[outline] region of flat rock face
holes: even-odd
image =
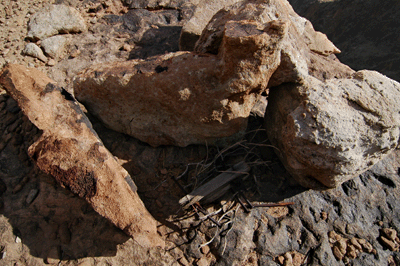
[[[304,186],[313,187],[313,179],[317,180],[327,187],[334,187],[364,172],[396,148],[399,138],[400,116],[400,109],[398,102],[400,95],[400,84],[374,71],[358,71],[349,79],[329,79],[324,82],[312,77],[305,79],[302,84],[284,84],[271,90],[266,116],[266,124],[270,140],[280,150],[279,154],[285,166],[297,179]]]
[[[58,182],[89,202],[97,212],[108,219],[135,239],[139,244],[149,247],[163,244],[156,231],[156,222],[146,209],[137,194],[135,185],[127,171],[121,167],[110,152],[106,149],[94,130],[88,119],[81,110],[75,98],[63,89],[56,86],[53,81],[41,72],[35,69],[30,69],[17,65],[7,65],[0,75],[0,82],[12,97],[16,100],[23,111],[28,117],[43,133],[41,137],[29,147],[29,155],[37,164],[41,170],[55,177]]]
[[[94,66],[82,72],[74,81],[75,95],[90,111],[112,129],[135,137],[154,146],[163,145],[216,144],[221,138],[230,137],[245,130],[250,111],[267,85],[269,79],[280,63],[280,45],[287,33],[287,24],[279,21],[263,24],[247,21],[226,23],[223,42],[218,56],[208,54],[203,55],[187,52],[172,53],[144,60],[135,60]]]
[[[28,31],[27,38],[34,40],[41,40],[50,37],[59,33],[74,33],[83,32],[87,30],[86,24],[84,20],[78,11],[71,7],[63,5],[50,5],[39,12],[35,13],[31,18],[28,24]]]

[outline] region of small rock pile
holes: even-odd
[[[64,51],[70,40],[69,38],[58,34],[78,33],[87,31],[86,23],[78,11],[71,7],[63,5],[51,5],[36,13],[31,17],[28,26],[28,32],[26,39],[33,41],[25,46],[23,53],[30,56],[37,58],[51,66],[55,65],[55,60],[61,59]],[[45,54],[51,58],[48,60]],[[40,48],[37,44],[38,44],[42,47]]]

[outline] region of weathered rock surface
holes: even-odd
[[[327,75],[336,75],[345,76],[352,72],[351,69],[335,61],[334,54],[341,52],[329,41],[325,35],[314,30],[310,22],[296,14],[290,5],[287,1],[275,1],[244,1],[225,8],[216,13],[204,30],[195,47],[195,51],[199,53],[208,53],[217,54],[220,48],[225,24],[229,21],[246,20],[255,20],[262,23],[277,19],[289,22],[288,36],[282,44],[281,64],[270,80],[269,87],[273,87],[285,82],[295,82],[300,80],[311,72],[315,72],[313,76],[321,76],[324,71],[325,79]],[[323,63],[323,70],[319,68],[320,61],[327,61],[327,63]],[[339,68],[342,70],[332,73],[331,69]]]
[[[55,59],[59,59],[62,57],[62,53],[64,52],[69,41],[69,38],[64,36],[59,35],[57,36],[53,36],[45,39],[41,41],[41,46],[46,54],[52,58]]]
[[[50,37],[54,35],[66,33],[77,33],[86,31],[87,29],[86,23],[78,11],[71,7],[63,5],[51,5],[35,13],[30,19],[28,26],[28,33],[26,37],[33,40],[41,40]]]
[[[350,79],[329,79],[324,82],[310,76],[300,84],[283,84],[271,90],[266,115],[266,124],[270,140],[280,150],[279,154],[285,166],[297,179],[301,184],[310,187],[314,178],[326,186],[335,187],[348,180],[364,172],[396,148],[399,139],[400,117],[400,109],[398,102],[400,95],[400,84],[374,71],[358,71]]]
[[[266,87],[270,77],[279,65],[281,41],[285,38],[288,25],[281,21],[275,21],[264,24],[248,21],[226,22],[222,45],[218,55],[200,55],[189,52],[178,52],[148,59],[94,66],[82,72],[74,81],[75,95],[90,111],[112,129],[131,135],[154,146],[163,145],[172,145],[185,146],[198,143],[202,144],[213,143],[224,137],[229,137],[246,129],[248,115]]]
[[[236,3],[240,0],[203,0],[198,3],[191,19],[183,26],[180,37],[179,42],[179,46],[180,50],[185,51],[193,51],[196,43],[200,36],[203,30],[207,25],[213,16],[220,10]]]
[[[47,60],[47,57],[45,56],[43,52],[36,44],[32,43],[28,43],[25,47],[23,51],[23,54],[31,56],[39,59],[44,62],[48,61]]]
[[[149,247],[163,244],[156,231],[156,222],[148,212],[137,194],[135,185],[126,170],[120,166],[113,156],[104,146],[76,101],[70,94],[63,89],[56,86],[53,81],[41,72],[35,69],[27,69],[18,65],[8,65],[2,72],[0,78],[1,83],[11,96],[15,98],[23,111],[34,124],[43,131],[42,135],[34,144],[29,147],[29,154],[41,170],[54,176],[58,182],[89,202],[97,212],[108,219],[131,236],[141,245]]]

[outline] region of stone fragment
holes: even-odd
[[[384,246],[390,250],[393,251],[398,251],[399,249],[399,244],[398,244],[395,242],[390,240],[383,236],[380,236],[380,239]]]
[[[350,244],[354,246],[357,250],[361,252],[362,251],[362,247],[357,239],[358,238],[352,237],[354,238],[350,239]]]
[[[78,33],[86,31],[87,27],[84,20],[78,11],[71,7],[63,5],[51,5],[44,8],[38,12],[31,16],[28,25],[28,31],[27,38],[33,40],[42,40],[47,38],[58,34],[73,33]]]
[[[22,66],[9,64],[5,67],[0,75],[0,83],[18,103],[31,122],[43,132],[40,138],[28,148],[28,152],[30,156],[37,164],[41,170],[54,176],[59,183],[81,197],[87,200],[98,213],[107,218],[117,226],[123,230],[142,246],[162,246],[163,242],[158,235],[156,229],[156,222],[148,212],[136,192],[135,187],[131,188],[127,181],[133,184],[127,171],[120,166],[113,156],[104,146],[94,130],[90,122],[80,108],[78,103],[73,96],[63,89],[59,87],[43,73],[35,69],[28,69]]]
[[[385,237],[386,237],[390,240],[395,241],[397,236],[397,231],[395,229],[391,228],[385,228],[381,229],[381,230]]]
[[[343,238],[341,239],[335,243],[335,247],[336,245],[339,249],[339,250],[342,254],[346,254],[347,246],[347,239]]]
[[[39,192],[39,190],[37,189],[31,189],[26,199],[26,203],[29,205],[35,200]]]
[[[334,246],[332,249],[333,254],[338,261],[341,261],[343,258],[345,254],[341,252],[339,247],[338,246]]]
[[[59,35],[57,36],[53,36],[45,39],[41,41],[41,46],[46,54],[52,58],[55,59],[61,59],[62,57],[62,53],[64,52],[67,45],[69,41],[69,39],[70,38]]]
[[[36,44],[32,43],[28,43],[25,47],[23,51],[23,54],[31,56],[39,59],[44,62],[48,61],[47,60],[47,57],[45,56],[43,52]]]
[[[267,131],[271,143],[279,149],[279,155],[287,170],[305,187],[317,187],[322,185],[328,187],[334,187],[366,171],[397,147],[399,139],[400,115],[400,107],[397,100],[400,96],[400,84],[376,72],[363,70],[355,73],[349,78],[321,80],[310,76],[304,79],[302,83],[297,84],[293,83],[287,84],[270,89],[269,101],[265,117]]]
[[[245,130],[249,113],[266,87],[269,79],[280,63],[280,43],[286,36],[287,24],[281,21],[275,21],[264,24],[248,21],[226,22],[222,47],[218,56],[210,55],[200,55],[189,52],[176,52],[144,60],[136,60],[93,66],[79,74],[74,80],[75,95],[87,108],[90,112],[112,129],[135,137],[154,146],[163,145],[216,144],[223,138],[233,138]]]
[[[57,62],[53,59],[49,59],[47,63],[48,66],[54,66],[56,63]]]

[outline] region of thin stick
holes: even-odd
[[[293,205],[296,203],[293,202],[282,202],[278,203],[266,203],[256,204],[252,204],[254,208],[255,207],[277,207]]]

